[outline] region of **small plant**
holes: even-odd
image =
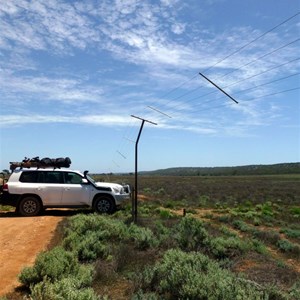
[[[294,252],[292,251],[296,250],[297,245],[296,247],[293,243],[292,243],[289,241],[285,239],[282,239],[277,242],[277,244],[278,248],[283,252]]]
[[[131,224],[128,230],[129,234],[129,238],[133,240],[135,245],[136,245],[136,248],[140,250],[144,250],[154,246],[159,243],[158,242],[154,236],[153,232],[148,228],[146,228],[140,227],[134,224]]]
[[[151,188],[147,187],[148,188],[144,188],[143,191],[144,193],[149,194],[152,192]]]
[[[294,217],[299,218],[300,218],[300,207],[292,207],[290,210],[291,213]]]
[[[0,211],[6,211],[6,212],[10,211],[14,211],[16,209],[14,207],[5,205],[0,205]]]
[[[268,252],[267,248],[264,243],[263,243],[260,241],[256,239],[252,239],[252,243],[254,250],[258,253],[263,254],[267,254]]]
[[[300,230],[287,228],[285,228],[279,231],[282,233],[284,233],[287,237],[292,238],[300,238]]]
[[[236,220],[232,222],[233,226],[237,229],[238,229],[243,232],[247,232],[251,231],[251,227],[248,225],[243,221],[239,220]]]
[[[199,198],[199,205],[200,207],[204,207],[207,206],[210,200],[210,197],[206,195],[201,195]]]
[[[220,231],[224,234],[229,237],[237,237],[237,234],[228,227],[223,225],[220,227]]]
[[[19,279],[24,285],[29,287],[32,284],[36,284],[43,281],[43,279],[46,275],[49,281],[53,282],[61,279],[78,273],[80,269],[80,266],[74,253],[66,251],[61,247],[56,247],[50,251],[39,254],[33,267],[25,267],[21,273]]]
[[[258,291],[254,285],[237,277],[233,274],[223,269],[216,263],[203,254],[194,252],[188,253],[178,250],[173,249],[168,251],[164,254],[163,259],[150,270],[146,270],[139,278],[139,285],[140,289],[153,292],[161,299],[220,299],[224,300],[239,299],[263,299],[264,291]]]
[[[34,286],[31,291],[31,300],[41,300],[39,299],[47,300],[59,300],[63,299],[82,300],[97,300],[99,299],[94,292],[92,288],[82,288],[81,283],[77,279],[72,277],[68,278],[64,278],[60,280],[53,282],[49,280],[46,276],[43,281]]]
[[[166,219],[173,218],[174,216],[174,215],[171,211],[164,209],[158,208],[157,207],[156,212],[158,212],[160,217],[164,219]]]
[[[208,236],[208,234],[202,222],[194,218],[188,216],[183,218],[182,219],[175,229],[175,238],[178,242],[181,249],[189,251],[196,250],[207,244]]]
[[[251,249],[251,245],[242,240],[237,237],[233,237],[225,238],[221,237],[211,238],[209,245],[210,251],[215,257],[219,259],[223,259],[233,257],[241,254]]]

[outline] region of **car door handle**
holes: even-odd
[[[70,190],[70,188],[65,188],[65,192],[66,191]]]

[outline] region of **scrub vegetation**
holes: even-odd
[[[60,242],[50,251],[41,253],[37,258],[34,266],[24,268],[19,277],[24,289],[22,297],[35,300],[82,299],[241,299],[300,299],[300,176],[291,175],[287,176],[207,177],[140,177],[138,224],[132,224],[130,205],[112,215],[99,215],[89,212],[73,216],[68,219]],[[128,181],[134,178],[114,177],[110,181]],[[16,298],[8,295],[7,300]]]

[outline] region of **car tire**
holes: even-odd
[[[39,214],[41,212],[42,208],[41,202],[36,197],[32,196],[26,196],[28,197],[24,197],[20,202],[18,206],[18,212],[23,216],[35,216]]]
[[[115,211],[115,206],[114,202],[110,197],[104,196],[100,196],[96,198],[94,204],[94,209],[97,213],[104,214],[104,213],[111,214]]]

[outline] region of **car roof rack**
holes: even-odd
[[[29,159],[25,157],[25,159],[21,162],[10,162],[10,169],[12,172],[18,168],[22,169],[25,168],[37,168],[37,169],[41,168],[45,169],[47,168],[56,169],[65,168],[69,168],[71,164],[71,160],[69,157],[63,158],[49,159],[51,158],[44,158],[40,160],[38,156],[32,159]]]

